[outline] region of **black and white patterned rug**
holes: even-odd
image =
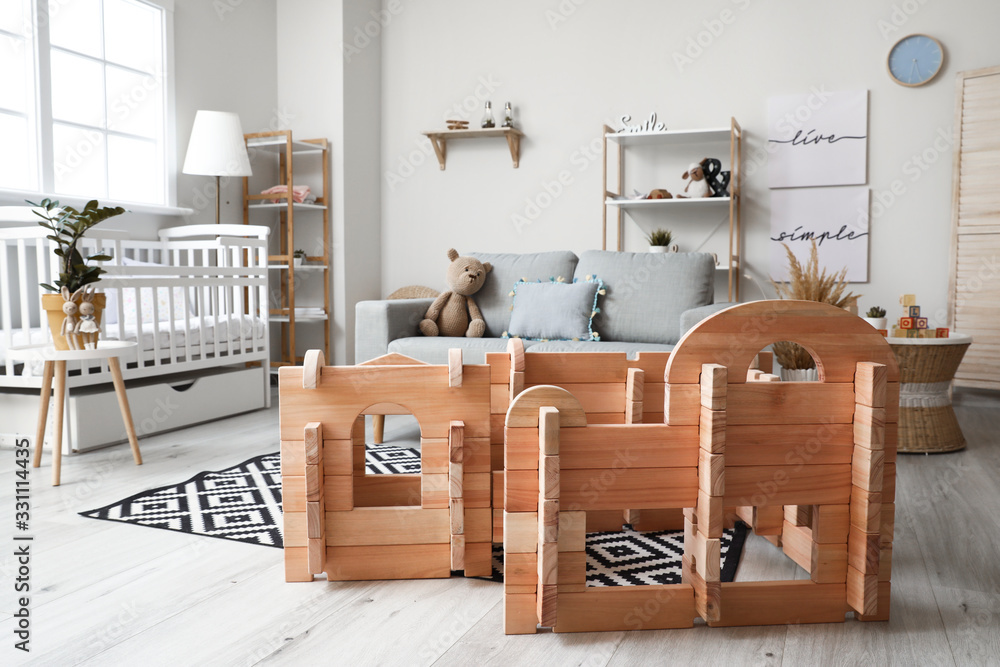
[[[106,506],[80,513],[81,516],[282,548],[280,454],[273,453],[255,457],[235,466],[219,471],[206,471],[178,484],[147,490]],[[621,586],[680,583],[683,531],[637,532],[625,525],[622,532],[587,533],[587,586]],[[390,444],[366,446],[367,474],[420,473],[420,456],[417,450]],[[724,531],[722,539],[722,581],[733,581],[747,532],[744,524],[737,524],[736,528]],[[502,581],[502,546],[494,545],[493,578]]]

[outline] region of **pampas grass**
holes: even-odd
[[[813,301],[830,304],[840,308],[845,308],[855,304],[860,296],[850,292],[845,293],[847,286],[846,276],[847,266],[838,273],[828,276],[825,268],[820,271],[817,244],[813,239],[809,259],[805,266],[800,263],[787,244],[782,244],[786,251],[789,263],[789,281],[780,283],[772,279],[771,283],[780,298]],[[815,367],[815,361],[805,349],[794,343],[783,341],[773,344],[774,353],[782,367],[790,369],[810,369]]]

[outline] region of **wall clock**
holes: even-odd
[[[891,49],[888,56],[887,64],[890,75],[895,82],[904,86],[914,87],[926,84],[936,76],[942,67],[944,54],[942,45],[939,41],[929,36],[921,34],[913,34],[900,39]]]

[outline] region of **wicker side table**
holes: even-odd
[[[898,451],[913,453],[936,453],[956,451],[964,448],[966,443],[952,406],[951,391],[954,375],[972,340],[971,336],[953,333],[949,338],[931,339],[903,338],[887,338],[899,364],[900,376],[900,401],[898,441]]]

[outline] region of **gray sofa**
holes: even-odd
[[[715,265],[712,255],[703,253],[632,253],[601,251],[584,251],[579,258],[568,250],[528,254],[504,254],[470,253],[475,257],[494,266],[484,286],[475,296],[487,325],[484,338],[423,337],[417,327],[433,299],[367,301],[357,302],[355,357],[357,364],[393,351],[428,363],[447,364],[449,348],[462,348],[465,363],[484,364],[486,352],[505,352],[508,340],[502,337],[510,322],[512,300],[510,293],[517,281],[523,279],[531,281],[562,277],[567,283],[575,277],[595,276],[603,280],[606,292],[598,301],[600,311],[593,319],[593,330],[600,334],[600,341],[549,340],[543,341],[524,340],[526,352],[603,351],[627,352],[630,358],[640,351],[670,351],[686,331],[702,319],[733,304],[713,304]]]

